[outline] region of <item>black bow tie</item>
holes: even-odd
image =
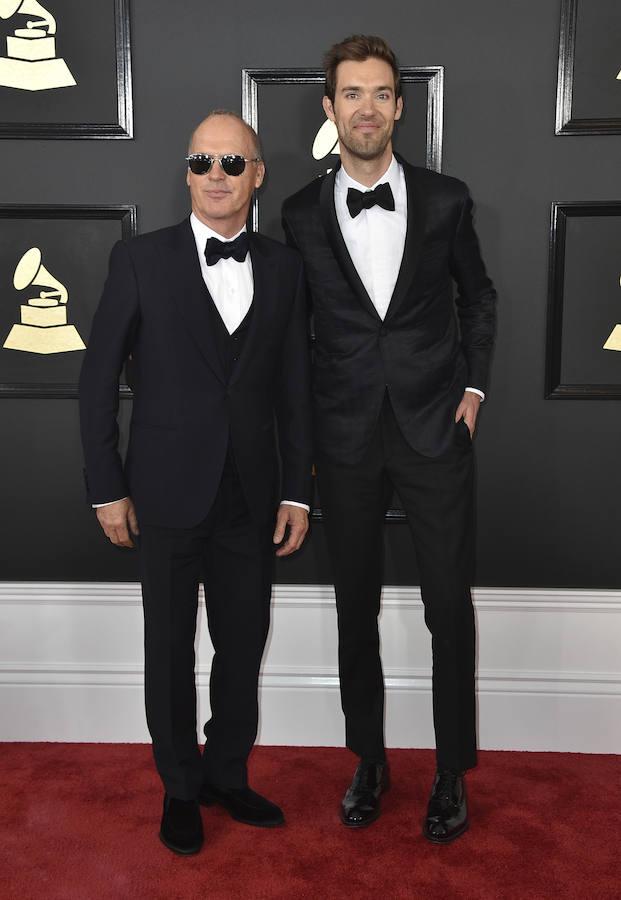
[[[216,238],[212,237],[208,238],[205,249],[205,256],[208,267],[214,265],[221,259],[233,258],[238,262],[243,262],[245,259],[249,250],[248,232],[242,232],[235,240],[227,242],[223,242]]]
[[[369,209],[377,205],[387,210],[394,211],[395,207],[395,203],[390,184],[387,182],[379,185],[373,190],[363,192],[353,188],[349,188],[346,201],[351,217],[354,218],[364,209]]]

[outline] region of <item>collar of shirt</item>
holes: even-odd
[[[215,231],[205,224],[192,212],[190,216],[190,223],[193,231],[198,252],[200,257],[204,257],[205,246],[208,238],[213,237],[223,242],[230,242],[234,240],[241,234],[247,230],[246,226],[242,227],[238,233],[231,237],[225,237]]]
[[[388,182],[390,186],[396,201],[401,192],[402,185],[401,180],[402,169],[393,154],[389,167],[379,179],[370,187],[368,187],[354,180],[346,171],[342,165],[337,171],[335,179],[335,193],[340,195],[346,198],[348,189],[351,188],[364,192],[375,189],[381,183]]]

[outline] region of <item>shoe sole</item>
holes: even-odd
[[[195,847],[189,848],[181,848],[168,841],[160,832],[158,836],[163,844],[171,851],[179,855],[187,856],[199,853],[202,848],[202,843]]]
[[[285,818],[276,821],[264,822],[259,822],[241,817],[235,814],[224,804],[219,800],[215,798],[211,799],[207,799],[199,798],[199,804],[206,807],[214,805],[219,805],[227,812],[232,819],[240,823],[255,827],[270,828],[275,828],[283,826],[285,823]]]
[[[469,824],[467,821],[461,828],[446,838],[441,838],[430,836],[423,828],[423,836],[429,841],[436,844],[449,844],[464,834],[469,828]]]

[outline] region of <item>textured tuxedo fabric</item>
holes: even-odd
[[[408,207],[408,225],[402,263],[388,311],[382,322],[351,260],[337,222],[334,204],[334,172],[314,181],[286,201],[283,207],[283,224],[289,243],[302,252],[312,304],[315,332],[313,385],[317,446],[321,453],[341,462],[360,459],[374,432],[387,387],[397,420],[410,447],[427,456],[438,456],[451,446],[454,414],[467,385],[486,392],[495,318],[495,292],[485,270],[472,222],[472,202],[464,182],[412,166],[398,157],[405,173]],[[453,298],[453,281],[457,286],[457,297]]]
[[[145,625],[145,701],[156,764],[168,795],[188,800],[196,798],[204,779],[222,788],[246,785],[246,760],[256,736],[258,672],[269,625],[269,602],[274,559],[273,533],[276,509],[281,498],[310,504],[311,462],[310,366],[305,292],[300,257],[290,249],[257,234],[249,235],[254,291],[249,313],[230,335],[205,284],[189,220],[179,225],[114,246],[109,274],[95,319],[82,371],[80,389],[81,424],[89,498],[92,504],[132,496],[140,528],[140,559]],[[202,759],[197,748],[194,650],[199,581],[204,581],[210,633],[215,651],[210,678],[211,720],[204,726],[207,740]],[[134,399],[129,447],[124,467],[117,449],[118,376],[125,360],[131,354]]]
[[[392,490],[396,490],[406,511],[419,566],[426,623],[432,635],[434,720],[438,766],[463,770],[476,764],[474,669],[475,633],[470,587],[473,567],[473,455],[467,425],[455,422],[455,413],[467,386],[485,392],[494,332],[496,294],[483,265],[472,221],[472,202],[464,182],[409,165],[397,156],[403,168],[407,195],[407,227],[400,269],[384,318],[378,313],[352,261],[335,211],[335,172],[318,179],[284,202],[282,222],[290,244],[302,252],[312,306],[315,332],[313,390],[319,489],[335,582],[339,631],[339,673],[348,747],[364,759],[378,761],[384,758],[384,690],[378,631],[383,554],[383,519]]]
[[[114,245],[109,274],[94,321],[81,375],[80,392],[81,426],[90,503],[101,503],[131,495],[141,522],[170,527],[188,527],[204,520],[215,497],[230,439],[250,511],[257,521],[266,521],[281,498],[308,503],[311,489],[311,442],[308,406],[309,375],[307,322],[302,270],[298,254],[259,234],[249,234],[254,282],[253,312],[245,345],[229,381],[224,372],[212,323],[211,299],[201,275],[194,237],[188,219],[181,224]],[[133,408],[129,446],[124,467],[117,449],[118,374],[130,353],[132,357]],[[274,416],[277,420],[282,472],[279,486]]]
[[[454,425],[451,446],[438,457],[428,457],[413,451],[401,433],[387,394],[373,436],[361,460],[353,464],[337,464],[330,457],[317,460],[320,497],[336,588],[339,631],[339,665],[342,705],[345,716],[347,746],[362,758],[380,762],[384,757],[384,684],[379,649],[378,621],[383,563],[383,517],[394,488],[397,492],[408,521],[418,562],[426,622],[432,637],[433,667],[433,705],[438,767],[464,770],[476,764],[475,689],[475,626],[470,590],[474,553],[473,494],[473,454],[469,431],[463,420]]]

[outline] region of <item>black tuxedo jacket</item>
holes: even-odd
[[[496,295],[482,261],[472,219],[472,202],[464,182],[413,166],[398,158],[404,169],[407,189],[408,225],[401,267],[386,317],[382,322],[353,264],[338,225],[334,202],[335,171],[314,181],[284,202],[283,223],[288,242],[302,252],[313,309],[315,336],[313,383],[316,441],[320,452],[337,462],[356,462],[361,458],[372,434],[387,388],[400,427],[410,445],[425,456],[438,456],[450,446],[454,433],[454,414],[467,385],[485,391],[494,332]],[[453,299],[453,280],[458,288],[457,298]]]
[[[80,380],[81,426],[89,500],[98,504],[131,495],[142,523],[187,528],[201,521],[208,512],[217,491],[230,438],[245,496],[255,520],[266,521],[280,498],[309,503],[311,474],[310,372],[306,302],[301,261],[296,252],[259,234],[249,234],[254,283],[253,313],[242,353],[229,382],[223,369],[210,318],[210,299],[201,272],[191,225],[187,218],[181,224],[116,244],[111,253],[109,273],[93,325]],[[129,445],[124,466],[117,448],[118,377],[125,361],[131,355],[134,398]],[[282,466],[282,480],[279,486],[275,418]]]

